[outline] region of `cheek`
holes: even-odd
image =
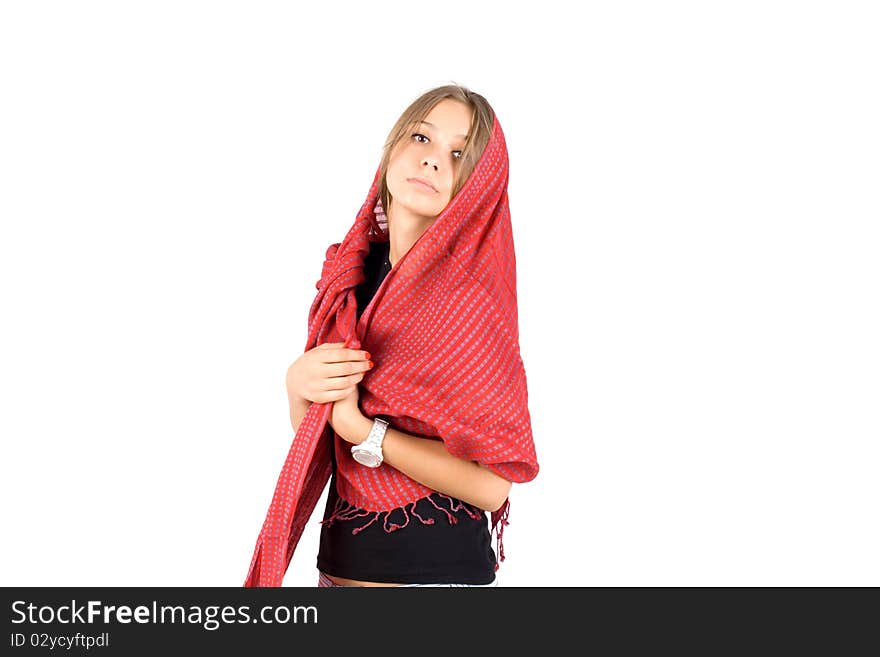
[[[451,186],[447,184],[441,189],[439,194],[435,197],[437,203],[444,207],[448,204],[451,199]]]
[[[389,161],[389,164],[386,173],[385,181],[390,193],[394,196],[398,195],[402,191],[400,187],[401,175],[394,161]]]
[[[390,189],[397,189],[399,193],[404,193],[405,187],[408,183],[405,179],[409,174],[407,169],[400,164],[401,160],[400,155],[398,157],[389,161],[386,177],[386,181]]]
[[[450,179],[443,181],[443,186],[441,187],[439,196],[443,205],[444,206],[448,204],[451,199],[452,195],[452,190],[453,180],[450,176]]]

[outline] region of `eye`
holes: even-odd
[[[426,143],[429,141],[427,137],[420,133],[415,133],[411,136],[418,139],[416,139],[420,143]],[[456,150],[452,152],[459,154],[453,158],[460,161],[463,155],[463,151],[459,150]],[[418,140],[419,136],[426,141]]]

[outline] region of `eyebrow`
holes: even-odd
[[[435,125],[429,122],[422,120],[420,123],[424,124],[431,127],[432,128],[436,129]],[[465,134],[460,134],[455,136],[466,140],[469,136]]]

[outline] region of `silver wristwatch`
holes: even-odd
[[[389,422],[375,416],[370,432],[365,440],[358,444],[352,446],[351,451],[353,458],[359,463],[365,466],[375,468],[380,466],[383,461],[383,456],[382,445]]]

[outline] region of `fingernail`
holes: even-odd
[[[369,361],[368,366],[369,369],[373,368],[374,364],[372,361]]]
[[[365,356],[368,361],[371,357],[370,353],[369,352],[365,352]]]

